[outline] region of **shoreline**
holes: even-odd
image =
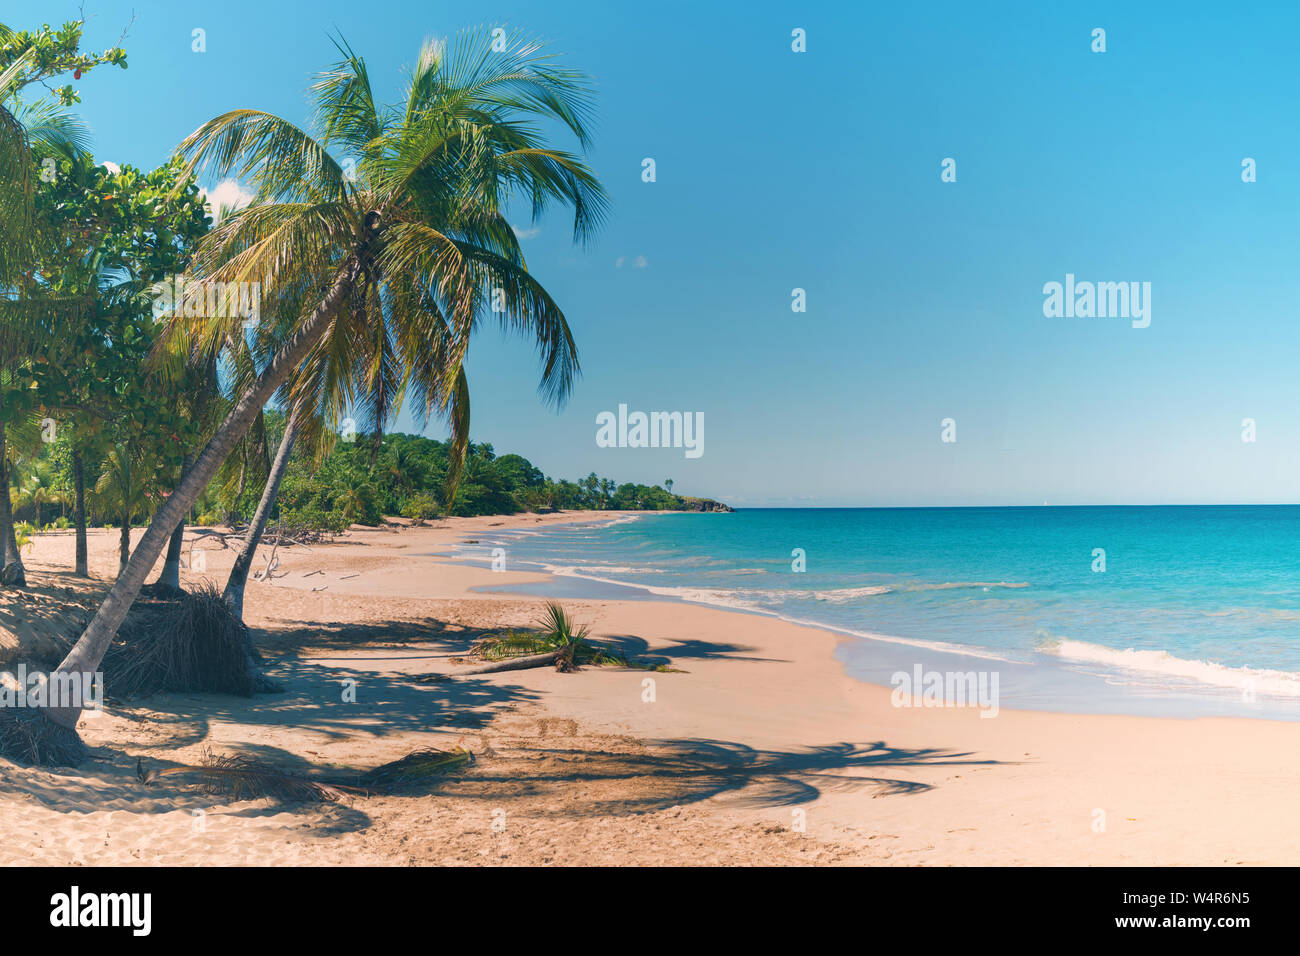
[[[1001,671],[1004,706],[1013,709],[1085,714],[1110,714],[1172,718],[1216,716],[1300,722],[1300,675],[1256,667],[1223,665],[1152,650],[1119,649],[1066,640],[1074,653],[1059,654],[1040,649],[1028,660],[986,648],[888,634],[791,616],[778,610],[675,593],[680,590],[612,579],[570,568],[560,569],[524,559],[517,563],[546,579],[521,585],[490,584],[474,588],[474,593],[511,595],[519,598],[549,596],[570,600],[635,600],[681,602],[740,614],[768,617],[797,626],[825,630],[841,638],[836,655],[850,676],[886,689],[894,686],[899,666],[891,662],[905,647],[915,659],[906,661],[907,669],[920,662],[928,670],[997,668]],[[449,560],[485,569],[488,559],[472,556],[447,556]],[[474,543],[466,532],[457,548]],[[631,517],[652,516],[664,512],[634,512]],[[500,527],[498,533],[509,534],[512,528]]]
[[[171,694],[111,707],[80,728],[96,757],[88,767],[66,773],[28,770],[0,761],[0,811],[15,821],[15,836],[0,862],[205,863],[802,864],[1256,864],[1292,862],[1300,840],[1289,811],[1300,768],[1285,758],[1300,744],[1300,724],[1257,718],[1159,718],[1004,709],[992,720],[969,708],[893,707],[890,689],[851,677],[836,654],[845,639],[827,630],[685,602],[564,599],[564,605],[594,636],[671,671],[587,667],[570,675],[542,669],[421,683],[419,677],[453,670],[476,636],[536,621],[543,599],[473,588],[534,582],[548,576],[519,571],[495,572],[431,555],[486,529],[609,519],[606,513],[447,520],[427,529],[356,532],[333,544],[280,550],[282,579],[248,584],[247,617],[272,674],[286,684],[286,694],[249,699]],[[190,759],[203,749],[256,753],[301,766],[372,767],[418,747],[461,744],[479,756],[465,773],[447,777],[425,798],[370,798],[347,806],[289,808],[258,800],[219,806],[200,794],[137,786],[134,765]],[[40,541],[30,567],[41,576],[67,567],[60,546]],[[113,568],[113,535],[92,535],[92,570]],[[213,550],[206,578],[221,580],[232,553]],[[490,809],[501,808],[510,822],[504,834],[492,831]],[[338,700],[344,678],[357,680],[357,703]],[[192,833],[193,811],[207,807],[208,832]],[[101,848],[108,814],[127,820]]]

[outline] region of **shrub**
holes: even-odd
[[[438,501],[430,494],[421,492],[410,497],[403,506],[401,510],[402,516],[420,521],[436,517],[440,510]]]

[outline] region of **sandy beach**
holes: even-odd
[[[839,636],[767,617],[669,601],[564,600],[593,636],[660,670],[588,666],[572,674],[540,669],[421,682],[421,676],[454,671],[477,637],[537,620],[543,598],[473,590],[548,580],[544,574],[493,571],[446,560],[452,544],[482,531],[608,517],[571,513],[441,520],[428,527],[355,530],[332,544],[282,549],[273,582],[250,581],[245,614],[269,672],[286,693],[248,698],[168,694],[110,705],[80,725],[94,758],[76,770],[30,769],[0,760],[0,813],[8,823],[0,864],[446,864],[786,864],[994,865],[1019,864],[1227,865],[1292,863],[1300,841],[1289,807],[1300,776],[1300,724],[1248,719],[1165,719],[1003,710],[992,720],[969,708],[895,708],[890,689],[849,679],[833,655]],[[264,756],[285,769],[317,773],[365,770],[425,746],[471,749],[476,760],[418,797],[352,797],[338,804],[228,803],[174,785],[138,783],[135,770],[196,761],[204,751]],[[45,535],[26,557],[36,598],[0,605],[0,629],[36,620],[42,594],[71,585],[72,535]],[[182,572],[185,584],[223,583],[234,553],[205,538],[206,573]],[[106,585],[116,571],[116,533],[91,532],[91,572]],[[355,681],[355,701],[344,700],[348,680]]]

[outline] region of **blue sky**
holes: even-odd
[[[556,478],[601,473],[754,506],[1300,502],[1300,308],[1300,75],[1293,44],[1300,13],[1244,8],[1114,4],[918,5],[842,3],[395,2],[215,3],[87,0],[89,46],[112,45],[134,9],[127,71],[99,70],[83,79],[82,107],[100,158],[152,167],[201,122],[231,107],[260,107],[305,122],[309,76],[335,58],[327,34],[337,27],[366,61],[384,99],[394,99],[422,38],[485,23],[538,34],[598,82],[600,122],[591,161],[612,196],[612,218],[589,250],[572,246],[562,215],[547,219],[525,244],[530,267],[567,311],[585,372],[567,407],[557,415],[536,399],[536,362],[526,344],[487,331],[470,352],[475,440],[524,455]],[[688,460],[680,449],[597,448],[595,416],[618,407],[704,413],[705,454]],[[1136,330],[1123,318],[1045,318],[1042,287],[1070,273],[1082,280],[1151,282],[1151,326]],[[50,0],[38,15],[55,23],[76,15],[78,5]],[[5,1],[2,21],[27,27],[38,14]],[[191,52],[192,28],[206,29],[207,53]],[[1256,159],[1258,182],[1242,183],[1242,158]],[[943,158],[957,160],[957,182],[940,182]],[[656,159],[657,183],[641,182],[641,160]],[[807,53],[791,52],[793,28],[807,30]],[[957,421],[957,442],[940,442],[942,419]],[[793,288],[807,290],[807,312],[790,311]],[[1106,53],[1091,52],[1095,27],[1106,29]],[[1244,418],[1256,420],[1256,442],[1241,441]]]

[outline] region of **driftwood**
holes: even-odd
[[[557,666],[572,653],[572,647],[564,647],[548,653],[515,657],[442,675],[436,675],[437,678],[465,676],[526,669],[553,665]]]
[[[233,537],[243,538],[245,532],[238,529],[227,532],[222,532],[207,528],[189,528],[186,533],[192,536],[191,545],[191,552],[194,544],[200,539],[211,538],[218,539],[223,549],[229,549],[228,538]]]
[[[275,541],[270,554],[266,561],[266,566],[262,576],[265,581],[270,582],[273,578],[273,573],[279,565],[277,554],[283,535],[283,520],[282,517],[277,527],[277,532],[275,536]]]

